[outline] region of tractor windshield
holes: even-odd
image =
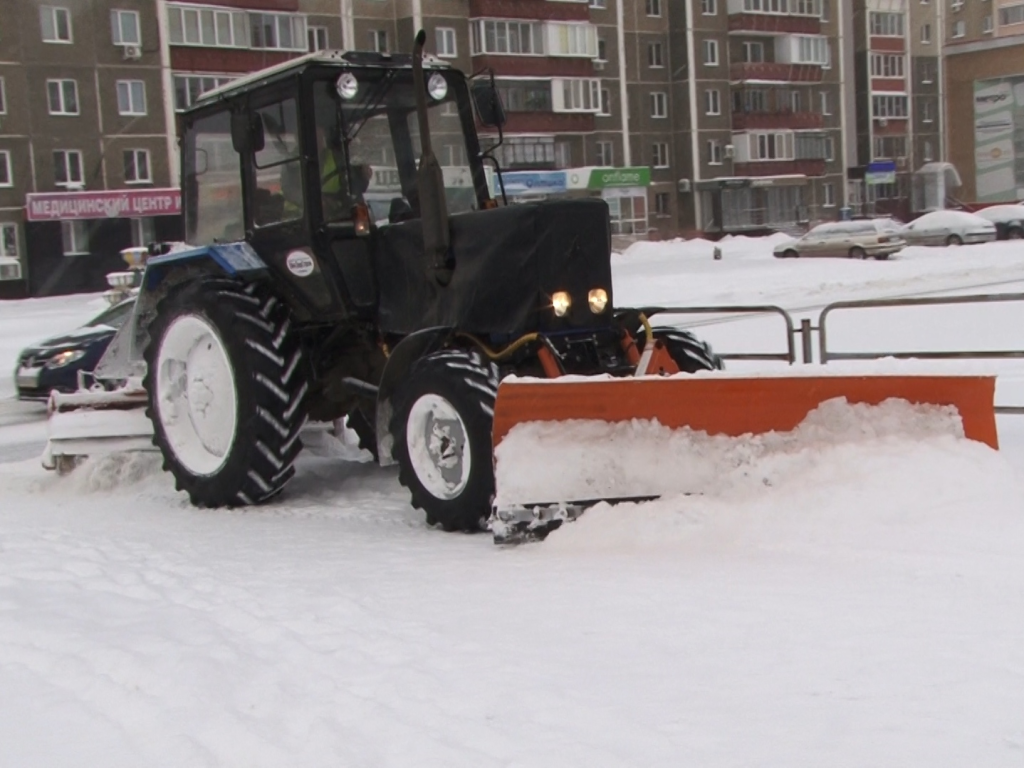
[[[367,203],[374,219],[380,223],[400,221],[420,215],[416,176],[421,150],[411,70],[358,70],[354,70],[356,94],[348,99],[341,98],[335,77],[315,84],[314,101],[324,214],[326,221],[349,219],[354,204],[361,200]],[[455,214],[478,208],[478,201],[459,101],[465,100],[464,109],[469,109],[464,81],[446,72],[442,72],[450,86],[441,98],[428,98],[429,118],[433,150],[442,166],[449,213]]]

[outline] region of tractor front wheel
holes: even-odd
[[[411,369],[406,380],[393,396],[393,415],[390,428],[393,439],[393,456],[399,465],[399,481],[410,490],[413,507],[424,510],[428,524],[441,526],[445,531],[478,531],[484,527],[489,516],[494,487],[491,443],[494,406],[498,384],[496,367],[484,362],[479,353],[459,350],[446,350],[422,358]]]
[[[305,420],[304,399],[309,386],[300,342],[292,330],[290,310],[266,286],[210,277],[196,279],[159,302],[145,353],[147,372],[144,384],[149,396],[148,414],[154,426],[154,444],[163,452],[164,468],[174,475],[177,489],[186,491],[194,505],[208,507],[258,504],[277,494],[294,474],[293,464],[301,448],[299,434]]]

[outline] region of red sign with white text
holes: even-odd
[[[181,199],[180,190],[175,188],[155,189],[89,191],[57,193],[31,193],[26,195],[26,217],[28,221],[52,221],[80,219],[128,218],[177,215],[181,213]]]

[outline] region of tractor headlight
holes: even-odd
[[[336,90],[339,96],[345,100],[351,100],[357,95],[359,88],[359,84],[357,79],[353,73],[349,72],[345,72],[339,76],[336,82]]]
[[[86,354],[84,350],[77,349],[75,350],[66,350],[55,355],[48,360],[46,364],[47,368],[52,369],[64,367],[83,358]]]
[[[607,291],[601,288],[589,290],[588,297],[588,301],[591,311],[595,314],[599,314],[603,312],[607,306],[608,302],[608,296]]]
[[[448,91],[448,86],[446,78],[439,73],[434,73],[429,79],[427,88],[430,96],[436,101],[440,101],[444,99]]]
[[[556,316],[561,317],[567,314],[571,306],[571,298],[568,292],[562,291],[557,291],[552,296],[552,306]]]

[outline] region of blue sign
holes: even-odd
[[[896,163],[892,160],[884,160],[869,163],[866,169],[865,176],[865,182],[870,185],[877,184],[891,184],[896,182]]]
[[[567,175],[565,171],[522,171],[501,173],[506,193],[511,196],[529,194],[553,194],[565,192],[567,188]]]

